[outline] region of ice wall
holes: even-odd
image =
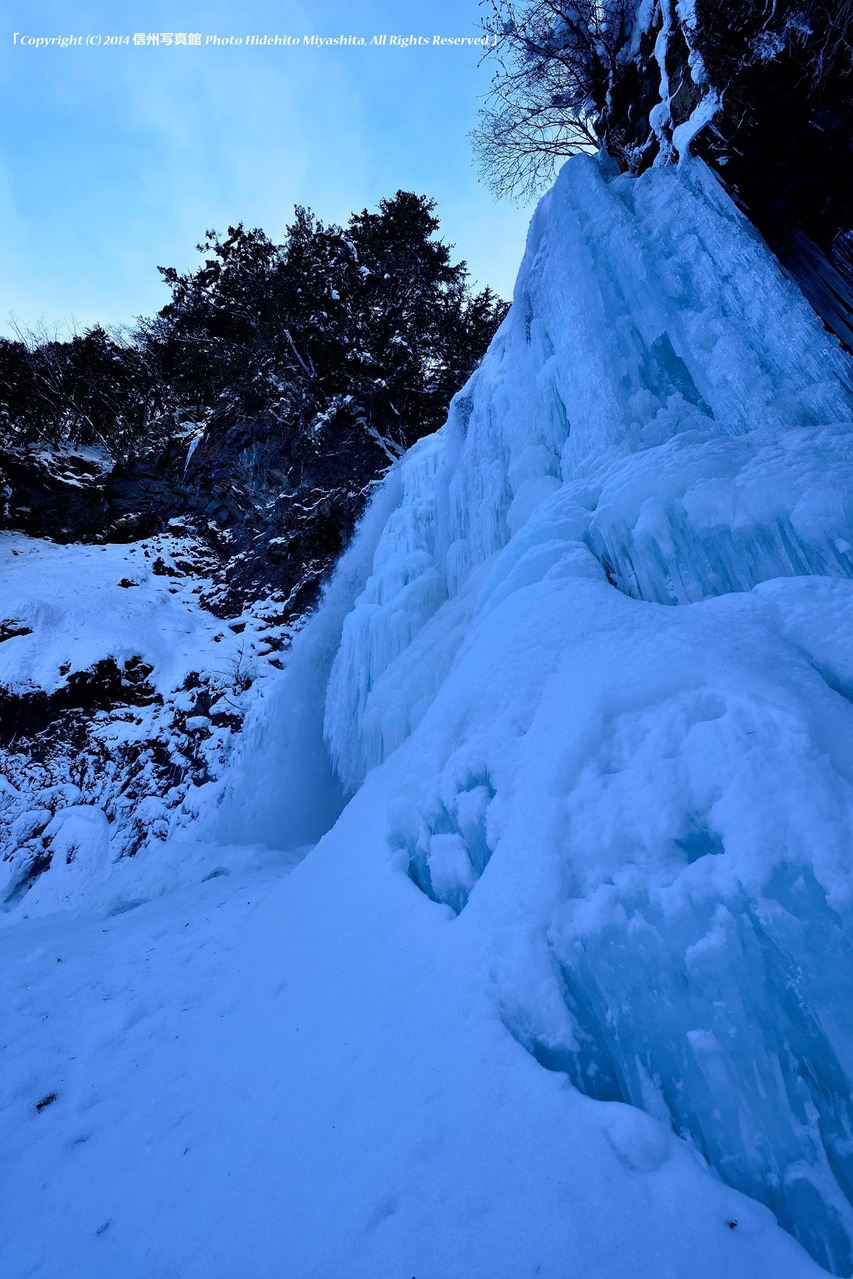
[[[338,778],[351,794],[382,761],[391,862],[479,940],[484,974],[508,1030],[542,1063],[594,1098],[629,1101],[671,1124],[731,1184],[768,1203],[817,1260],[840,1275],[853,1269],[853,1038],[850,1033],[853,788],[853,520],[850,369],[843,354],[738,211],[699,163],[619,178],[591,158],[571,160],[534,217],[511,311],[479,370],[454,402],[446,428],[408,454],[392,478],[400,497],[361,535],[361,561],[371,561],[351,609],[336,613],[337,646],[325,691],[324,736]]]
[[[849,465],[850,372],[844,355],[704,166],[657,170],[642,179],[612,178],[593,160],[580,158],[568,165],[534,217],[511,311],[479,371],[455,400],[446,428],[411,452],[401,467],[405,498],[385,529],[360,607],[348,618],[328,700],[327,733],[340,773],[350,788],[406,736],[428,702],[476,603],[476,575],[518,533],[542,564],[547,555],[539,532],[522,533],[535,508],[545,505],[550,548],[586,547],[617,587],[639,598],[677,604],[751,586],[778,575],[814,573],[848,576],[851,572]],[[423,628],[446,601],[445,617],[424,635]]]

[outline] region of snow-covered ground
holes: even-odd
[[[371,787],[349,811],[339,831],[286,877],[286,866],[227,848],[199,851],[177,845],[156,850],[145,882],[143,858],[132,861],[125,896],[82,913],[28,921],[3,935],[2,1004],[7,1032],[3,1078],[3,1257],[9,1275],[83,1279],[102,1274],[131,1279],[207,1279],[211,1276],[390,1277],[637,1276],[810,1276],[820,1273],[765,1209],[719,1183],[666,1127],[631,1107],[587,1100],[560,1074],[544,1071],[506,1032],[484,981],[489,965],[478,930],[433,904],[385,860],[381,796]],[[176,870],[185,887],[147,901]]]
[[[0,535],[0,584],[4,614],[28,631],[0,645],[0,684],[18,693],[39,689],[51,694],[62,685],[69,671],[84,671],[110,655],[121,666],[135,657],[152,668],[151,682],[155,692],[168,693],[179,687],[200,652],[215,640],[226,641],[222,664],[234,660],[236,638],[226,634],[226,624],[197,606],[206,582],[193,573],[186,577],[175,564],[186,553],[179,539],[165,537],[139,543],[98,545],[60,545],[8,532]]]
[[[380,490],[316,615],[296,637],[281,674],[258,684],[241,741],[224,772],[182,800],[183,828],[89,883],[74,908],[28,919],[9,911],[1,937],[5,1052],[0,1256],[16,1276],[460,1278],[805,1276],[853,1270],[853,1042],[850,1035],[853,775],[850,366],[747,224],[699,164],[617,179],[588,158],[571,161],[534,219],[511,313],[440,434],[414,448]],[[66,873],[84,875],[83,840]]]
[[[113,861],[181,825],[187,792],[221,772],[246,708],[289,637],[273,601],[260,601],[242,617],[222,620],[203,605],[214,584],[204,575],[211,559],[192,537],[176,533],[122,545],[62,545],[7,533],[0,535],[0,795],[0,907],[29,916],[87,900],[92,882],[109,874]]]

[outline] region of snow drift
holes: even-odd
[[[569,163],[534,218],[511,312],[440,433],[410,451],[376,497],[317,614],[297,636],[281,679],[265,681],[224,790],[201,787],[191,807],[197,844],[174,842],[116,866],[82,914],[21,921],[6,931],[2,976],[15,1028],[2,1136],[9,1157],[4,1254],[22,1274],[156,1276],[490,1276],[807,1276],[853,1269],[851,822],[853,815],[853,613],[849,365],[791,282],[701,164],[656,169],[633,181],[581,157]],[[294,868],[275,851],[319,841]]]

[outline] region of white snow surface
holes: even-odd
[[[274,600],[259,600],[241,617],[222,620],[202,604],[215,585],[201,574],[211,561],[206,549],[188,536],[168,533],[130,544],[60,545],[15,533],[0,533],[0,747],[0,908],[32,916],[86,903],[96,882],[111,874],[112,863],[151,838],[163,839],[185,823],[184,801],[190,791],[190,812],[199,798],[193,782],[220,774],[248,699],[258,696],[274,650],[288,639]],[[59,721],[53,724],[50,710],[39,710],[52,699]]]
[[[2,933],[5,1033],[1,1255],[13,1276],[261,1276],[462,1279],[807,1276],[853,1270],[851,938],[853,778],[850,378],[847,360],[704,167],[690,163],[629,180],[584,157],[570,161],[534,218],[511,312],[440,433],[411,450],[384,484],[280,679],[265,681],[225,782],[200,789],[186,836],[122,861],[92,888],[86,908],[12,922]]]
[[[201,589],[196,579],[155,574],[152,568],[156,553],[180,557],[181,544],[166,537],[158,539],[155,552],[144,542],[119,545],[61,545],[12,533],[0,533],[0,611],[27,631],[0,643],[0,685],[19,694],[37,691],[52,693],[63,685],[66,673],[84,671],[111,656],[119,667],[136,658],[152,668],[150,681],[161,695],[179,689],[200,650],[213,645],[215,635],[224,644],[222,664],[233,661],[240,643],[219,618],[199,607],[191,588]]]

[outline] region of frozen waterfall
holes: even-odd
[[[366,522],[317,616],[295,646],[317,685],[312,711],[283,729],[287,698],[265,709],[254,745],[272,749],[276,774],[312,786],[303,760],[321,755],[319,720],[335,775],[351,795],[377,765],[370,792],[388,830],[384,856],[476,943],[485,984],[506,1028],[537,1061],[594,1099],[631,1103],[675,1129],[727,1183],[766,1203],[821,1264],[840,1275],[853,1269],[853,1177],[851,893],[853,889],[853,513],[850,367],[844,355],[709,172],[697,162],[621,178],[593,159],[571,160],[535,215],[511,311],[479,370],[455,399],[447,426],[403,458]],[[241,822],[258,807],[282,829],[300,804],[282,801],[268,765],[251,800],[230,801]]]

